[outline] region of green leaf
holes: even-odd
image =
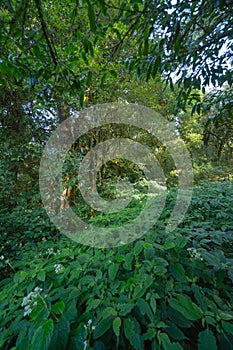
[[[174,278],[178,281],[184,282],[184,283],[188,281],[188,280],[185,274],[185,271],[182,265],[178,263],[175,263],[171,265],[171,271]]]
[[[233,335],[233,324],[229,322],[223,321],[222,322],[222,326],[225,332]]]
[[[76,331],[75,336],[75,343],[78,349],[80,349],[80,350],[84,348],[85,342],[87,338],[87,326],[86,328],[84,322],[80,323]]]
[[[112,325],[111,318],[108,318],[101,320],[97,325],[94,331],[93,335],[94,339],[96,339],[100,337],[109,330],[109,329]]]
[[[179,295],[178,294],[177,299],[171,298],[169,301],[170,306],[181,313],[181,314],[189,320],[194,321],[195,321],[201,318],[202,314],[200,309],[187,297],[183,295]]]
[[[89,0],[88,1],[88,16],[90,24],[90,27],[93,32],[96,32],[97,27],[96,26],[95,14],[93,6],[90,2]]]
[[[216,343],[216,340],[211,330],[207,329],[199,333],[198,338],[198,350],[218,350]]]
[[[27,277],[27,272],[23,271],[19,271],[14,275],[13,279],[14,283],[20,283],[24,281]]]
[[[222,311],[219,315],[221,319],[226,321],[231,320],[233,319],[233,314],[223,312]]]
[[[111,69],[110,71],[109,69],[109,73],[115,78],[117,78],[117,72],[115,70]]]
[[[164,245],[163,246],[164,249],[167,250],[174,249],[172,248],[176,247],[176,245],[174,241],[168,241],[170,240],[166,241]]]
[[[165,333],[160,333],[159,336],[159,338],[163,346],[164,350],[183,350],[182,346],[180,344],[176,343],[171,343],[171,342],[167,334]]]
[[[89,71],[87,75],[86,82],[86,86],[89,86],[91,82],[92,78],[92,71]]]
[[[118,317],[114,319],[113,324],[113,330],[117,338],[119,337],[120,333],[121,322],[121,318],[119,317]]]
[[[106,350],[106,348],[103,342],[99,341],[95,341],[94,343],[93,350]]]
[[[154,314],[156,314],[157,307],[156,300],[153,296],[150,298],[150,304]]]
[[[128,319],[124,319],[124,332],[127,339],[129,340],[131,339],[134,332],[134,324],[132,320],[127,318]]]
[[[117,316],[117,312],[114,308],[110,307],[105,308],[103,311],[101,311],[98,317],[99,320],[112,316],[115,317],[113,316]]]
[[[138,255],[142,252],[143,248],[144,241],[137,241],[135,244],[135,245],[132,251],[135,255]]]
[[[31,345],[30,350],[47,350],[51,341],[54,327],[53,321],[50,319],[46,321],[45,322],[43,325],[36,329],[36,330],[33,336]]]
[[[152,323],[154,320],[154,319],[152,311],[148,303],[144,299],[140,298],[137,301],[137,305],[142,315],[145,315],[146,314]]]
[[[183,340],[188,338],[184,335],[184,333],[172,322],[168,321],[166,322],[169,327],[167,328],[166,329],[166,333],[168,333],[173,339],[178,340]]]
[[[132,304],[128,303],[123,303],[125,304],[118,304],[119,312],[121,316],[125,316],[131,312],[134,307],[134,306],[133,302]]]
[[[53,313],[54,312],[56,314],[62,314],[65,309],[65,303],[62,301],[60,301],[58,302],[51,307]]]
[[[46,274],[44,270],[42,270],[38,272],[37,276],[38,280],[43,281],[44,283],[46,275]]]
[[[111,280],[113,281],[115,278],[119,268],[119,264],[114,264],[112,263],[109,267],[108,269],[108,273]]]
[[[45,320],[47,319],[50,313],[47,307],[39,305],[35,307],[33,307],[32,312],[30,316],[33,322],[34,327],[35,329],[42,325],[44,321]]]
[[[50,343],[49,350],[59,349],[60,350],[65,350],[66,348],[69,337],[70,328],[70,324],[68,320],[64,318],[61,318],[61,319],[58,323],[54,325],[54,330],[51,342]]]
[[[74,298],[67,306],[67,308],[64,314],[70,322],[75,321],[77,316],[77,311],[76,302]]]
[[[100,299],[94,299],[92,300],[88,303],[87,310],[88,311],[92,310],[90,309],[95,309],[100,305],[101,301]]]

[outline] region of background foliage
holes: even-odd
[[[233,146],[232,119],[232,2],[228,0],[212,1],[179,1],[115,0],[111,1],[85,0],[81,1],[3,0],[0,5],[0,257],[0,349],[69,349],[163,349],[232,349],[233,338],[232,288],[233,272],[232,268],[233,250],[232,174]],[[172,234],[166,234],[165,227],[176,198],[177,172],[167,148],[141,130],[121,126],[106,125],[102,130],[94,130],[78,139],[72,147],[64,165],[64,190],[74,208],[83,219],[101,226],[117,226],[137,216],[146,200],[147,185],[138,167],[122,159],[113,160],[102,167],[96,183],[100,194],[108,200],[115,198],[117,178],[129,177],[135,188],[134,197],[124,212],[101,217],[84,203],[78,187],[76,163],[97,143],[119,135],[132,138],[145,145],[156,155],[164,171],[168,188],[166,205],[159,220],[149,233],[130,245],[107,250],[84,247],[61,236],[50,222],[41,202],[38,183],[38,172],[41,154],[47,139],[57,125],[82,108],[95,104],[115,101],[126,103],[137,103],[154,109],[170,122],[174,122],[191,155],[195,179],[195,188],[191,206],[184,220]]]

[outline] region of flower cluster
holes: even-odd
[[[203,261],[203,259],[201,255],[197,250],[198,249],[191,247],[193,248],[187,248],[187,250],[189,253],[191,258],[194,259],[198,259],[202,261]]]
[[[27,296],[23,298],[23,302],[21,304],[22,307],[24,307],[24,316],[26,316],[30,315],[32,311],[32,307],[37,305],[37,300],[40,293],[41,291],[42,293],[42,289],[38,287],[36,287],[33,292],[32,290]]]
[[[55,273],[58,274],[64,271],[64,266],[61,264],[56,264],[54,265],[55,271]]]
[[[53,248],[48,248],[46,251],[46,252],[48,255],[52,255],[57,256],[55,255],[60,255],[60,250],[58,250],[55,252]]]
[[[58,250],[54,251],[53,246],[52,248],[48,248],[45,252],[42,253],[41,251],[40,253],[36,255],[36,258],[43,256],[44,254],[51,255],[55,255],[53,256],[60,255],[60,250]]]
[[[87,323],[87,325],[84,325],[85,329],[94,330],[96,327],[92,325],[92,321],[93,323],[92,319],[89,319]]]
[[[87,338],[89,333],[89,338],[90,340],[91,333],[96,327],[93,325],[92,324],[93,320],[92,322],[92,319],[89,319],[86,325],[84,325],[84,327],[87,331],[87,334],[86,339],[83,344],[84,344],[84,348],[82,349],[87,350],[88,348],[88,344],[89,342]]]

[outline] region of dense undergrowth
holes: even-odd
[[[191,205],[183,221],[175,231],[169,234],[164,230],[175,198],[175,191],[169,193],[166,207],[156,225],[144,236],[130,244],[110,249],[99,249],[82,246],[59,234],[49,221],[42,207],[37,204],[28,206],[18,198],[16,207],[9,213],[1,211],[0,291],[0,348],[6,350],[10,349],[71,350],[87,349],[100,350],[109,349],[142,350],[217,349],[228,350],[233,349],[233,313],[232,309],[233,297],[232,291],[233,281],[233,188],[232,182],[212,183],[204,182],[195,188]],[[116,225],[125,220],[119,215],[114,221]],[[131,213],[138,210],[137,205],[130,208]],[[100,218],[93,219],[99,225]]]

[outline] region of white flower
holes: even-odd
[[[46,252],[48,253],[46,254],[53,254],[54,253],[53,248],[48,248]]]
[[[56,274],[63,272],[64,268],[62,264],[56,264],[54,265],[55,271]]]
[[[24,296],[23,301],[21,304],[22,308],[23,307],[28,304],[29,299],[27,298],[29,297],[25,297]]]
[[[32,311],[33,306],[35,306],[37,305],[37,301],[36,301],[41,291],[42,293],[42,288],[36,287],[35,287],[34,291],[29,292],[27,296],[23,298],[23,300],[21,304],[22,307],[24,307],[24,316],[29,316]]]
[[[29,308],[26,310],[25,308],[24,316],[30,315],[32,311],[32,310],[33,309]]]
[[[92,319],[89,319],[87,325],[89,328],[92,323]]]
[[[0,257],[0,260],[4,260],[5,258],[2,254]]]
[[[192,248],[187,248],[188,253],[189,252],[191,260],[192,259],[198,259],[202,261],[203,261],[203,259],[201,255],[197,250],[196,248],[190,247]]]

